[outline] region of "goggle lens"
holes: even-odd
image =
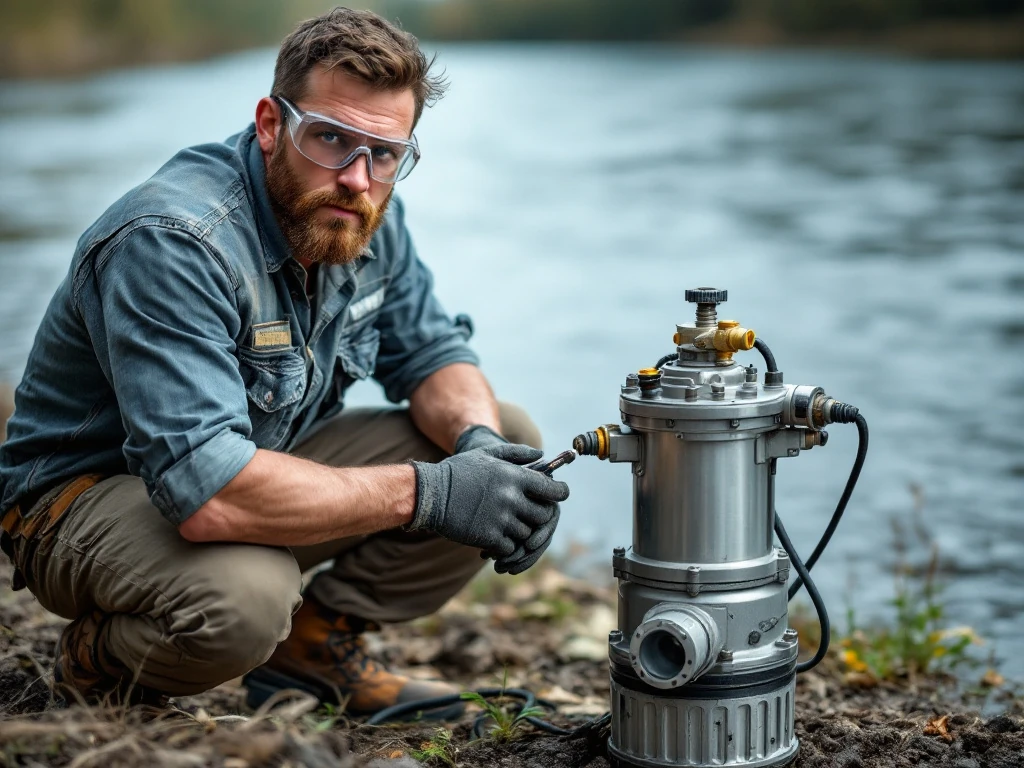
[[[360,155],[366,155],[371,177],[382,182],[391,183],[405,178],[416,164],[417,156],[415,145],[410,142],[390,141],[342,124],[307,113],[301,113],[284,99],[279,99],[287,108],[289,131],[296,149],[307,158],[324,167],[338,169],[345,167]]]

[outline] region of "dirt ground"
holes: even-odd
[[[434,726],[418,724],[371,727],[321,707],[307,698],[286,698],[268,710],[253,712],[244,705],[245,690],[235,680],[201,696],[176,700],[174,709],[54,707],[46,683],[56,640],[64,622],[40,609],[28,592],[0,588],[0,766],[161,766],[246,768],[250,766],[297,766],[359,768],[406,768],[420,764],[410,755],[434,734]],[[605,640],[614,620],[614,589],[569,579],[550,567],[519,577],[477,579],[439,614],[411,625],[387,627],[372,639],[377,652],[391,663],[420,676],[444,676],[469,688],[498,686],[507,671],[509,687],[526,687],[559,705],[550,721],[565,726],[581,725],[606,711],[608,690]],[[852,685],[833,658],[823,668],[799,678],[795,726],[802,745],[795,765],[801,768],[880,766],[955,766],[959,768],[1018,768],[1024,764],[1024,708],[1010,690],[988,688],[982,698],[968,698],[935,680],[867,688]],[[451,763],[466,768],[605,767],[605,730],[586,729],[572,737],[554,737],[526,727],[521,737],[507,745],[470,737],[475,709],[451,728]],[[0,580],[9,584],[9,567],[1,557]],[[427,765],[446,765],[436,758]]]

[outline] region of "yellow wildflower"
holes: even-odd
[[[851,649],[847,649],[842,652],[841,656],[846,666],[850,669],[856,672],[865,672],[868,668],[865,662],[861,659],[855,650]]]

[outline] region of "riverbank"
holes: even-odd
[[[645,42],[752,49],[830,49],[894,54],[926,58],[973,60],[1024,60],[1024,15],[952,18],[924,18],[903,24],[880,19],[876,27],[815,18],[809,26],[773,16],[756,5],[747,12],[705,22],[665,26],[652,19],[648,25],[637,19],[629,28],[602,26],[598,15],[582,26],[578,17],[544,7],[504,13],[513,17],[497,22],[480,8],[462,8],[456,0],[425,7],[382,1],[379,10],[432,44],[452,42],[533,42],[538,41]],[[0,24],[0,79],[77,77],[100,71],[139,66],[197,61],[241,50],[277,45],[296,23],[323,10],[314,0],[285,6],[270,4],[251,13],[228,2],[215,14],[194,16],[170,0],[165,0],[146,12],[133,10],[110,20],[95,19],[77,9],[42,17],[29,24],[16,18]],[[518,16],[533,13],[528,24]]]
[[[448,747],[434,726],[417,724],[371,727],[303,698],[292,698],[255,713],[244,705],[244,691],[235,680],[203,695],[176,700],[177,709],[155,712],[143,709],[53,708],[46,685],[55,643],[64,622],[39,608],[27,591],[13,592],[0,589],[0,765],[107,766],[272,766],[282,765],[408,768],[419,764],[515,768],[605,768],[604,731],[582,731],[575,738],[548,736],[528,726],[509,745],[470,737],[475,711],[451,725]],[[605,638],[614,621],[614,587],[570,579],[549,566],[517,578],[480,577],[437,615],[402,627],[392,626],[371,638],[375,650],[391,664],[418,676],[442,676],[467,688],[500,686],[506,673],[508,687],[526,687],[559,706],[549,720],[564,727],[576,727],[607,711],[608,687]],[[797,680],[796,729],[801,745],[797,768],[852,766],[979,766],[1017,768],[1024,760],[1024,710],[1014,697],[990,690],[989,706],[996,703],[1004,714],[982,716],[944,680],[932,678],[866,687],[854,684],[834,655],[819,668]],[[426,760],[421,753],[431,745],[444,756]],[[0,566],[0,579],[9,584],[10,571],[6,562]]]

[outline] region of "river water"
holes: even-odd
[[[710,284],[730,290],[722,315],[737,318],[768,340],[789,383],[815,384],[862,409],[872,429],[867,466],[839,532],[814,573],[840,629],[848,605],[863,619],[886,615],[896,561],[925,564],[931,543],[939,548],[945,602],[954,622],[975,625],[1012,676],[1024,677],[1024,180],[1024,67],[1018,64],[943,63],[832,53],[751,53],[653,46],[444,46],[438,52],[452,82],[451,94],[425,115],[418,133],[425,158],[400,189],[421,255],[435,271],[438,292],[450,312],[470,312],[476,323],[475,345],[499,396],[525,405],[541,426],[551,453],[567,448],[574,434],[617,419],[617,392],[623,376],[671,351],[674,324],[692,318],[683,289]],[[81,80],[0,83],[0,380],[18,381],[44,304],[65,273],[77,236],[105,207],[185,145],[224,138],[250,122],[256,100],[269,89],[274,53],[257,51],[192,65],[122,71]],[[555,546],[564,553],[575,540],[604,554],[631,539],[629,468],[584,457],[558,474],[572,486]],[[856,449],[855,429],[836,424],[828,446],[779,463],[778,506],[798,547],[809,553],[838,498]],[[352,403],[379,402],[376,387],[362,384],[351,392]]]

